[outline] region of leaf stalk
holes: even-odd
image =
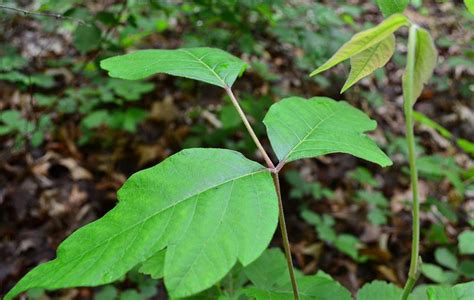
[[[279,214],[279,223],[285,255],[286,259],[294,297],[295,300],[300,300],[291,253],[291,249],[289,241],[284,212],[279,179],[279,173],[285,162],[281,161],[275,168],[275,166],[256,135],[252,127],[230,87],[226,87],[225,89],[245,126],[268,166],[268,169],[272,174],[278,200]]]
[[[232,91],[230,87],[225,87],[225,91],[229,96],[232,102],[232,103],[237,111],[247,130],[257,147],[261,153],[267,165],[270,169],[274,169],[275,167],[271,159],[270,158],[262,145],[259,140],[250,124],[238,101]]]

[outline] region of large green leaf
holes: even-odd
[[[164,264],[164,280],[169,293],[174,297],[188,296],[210,287],[223,277],[238,260],[243,265],[247,265],[257,258],[269,244],[277,225],[278,209],[276,194],[270,172],[258,163],[251,161],[234,151],[219,149],[189,149],[177,153],[156,166],[134,174],[118,192],[119,204],[99,220],[81,228],[64,241],[58,248],[57,258],[32,270],[7,294],[5,299],[10,299],[19,293],[32,288],[55,289],[78,286],[94,286],[111,282],[119,278],[129,270],[160,250],[166,249]]]
[[[409,4],[409,0],[376,0],[376,2],[382,12],[384,16],[389,16],[396,13],[403,13],[403,12],[408,5]]]
[[[249,277],[253,285],[245,289],[245,294],[257,300],[284,300],[293,299],[293,293],[285,258],[280,249],[269,249],[262,254],[258,259],[244,269],[245,274]],[[329,276],[321,272],[312,276],[304,276],[298,271],[296,275],[299,289],[300,299],[305,300],[331,300],[335,299],[342,300],[350,300],[352,299],[348,290],[335,281]]]
[[[409,101],[413,105],[421,94],[424,84],[426,84],[431,77],[435,68],[437,59],[437,51],[429,32],[422,28],[417,27],[414,39],[415,39],[414,53],[410,53],[410,38],[408,47],[409,51],[408,55],[410,58],[410,54],[414,58],[414,62],[411,66],[407,63],[406,71],[405,71],[402,82],[403,86],[403,93],[405,101]],[[410,30],[410,35],[412,34],[412,30]]]
[[[264,120],[272,146],[280,161],[288,162],[303,158],[315,157],[332,153],[346,153],[385,166],[392,165],[391,161],[364,132],[376,129],[376,123],[359,110],[342,101],[337,101],[324,97],[315,97],[308,100],[297,97],[290,97],[282,100],[271,107]]]
[[[310,76],[314,76],[357,54],[374,46],[388,37],[399,28],[409,24],[409,20],[404,16],[400,14],[394,14],[375,27],[361,32],[355,35],[347,42],[327,61],[310,74]]]
[[[369,48],[350,58],[351,66],[351,70],[349,76],[342,89],[341,92],[342,93],[352,86],[358,81],[366,76],[371,74],[375,70],[385,65],[389,61],[393,54],[395,49],[395,36],[392,34],[380,42],[373,46]]]
[[[142,79],[157,73],[162,73],[194,79],[222,87],[230,87],[236,79],[246,68],[246,64],[238,58],[222,50],[213,48],[204,48],[188,48],[169,50],[142,50],[127,54],[106,59],[101,62],[101,67],[109,72],[110,76],[124,79],[133,80]]]

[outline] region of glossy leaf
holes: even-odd
[[[391,16],[378,25],[370,29],[361,32],[355,35],[347,42],[327,61],[310,74],[310,76],[314,76],[336,65],[341,62],[366,50],[376,45],[388,37],[399,28],[409,24],[409,21],[404,15],[396,14]]]
[[[378,6],[382,12],[385,17],[389,16],[396,13],[403,13],[409,3],[409,0],[376,0],[376,2]]]
[[[238,260],[243,265],[247,265],[257,258],[268,245],[276,228],[278,216],[277,198],[271,175],[267,169],[234,151],[219,149],[189,149],[177,153],[156,166],[134,174],[118,192],[119,204],[99,220],[79,229],[59,246],[56,259],[37,267],[28,273],[7,295],[5,299],[9,299],[21,292],[36,287],[55,289],[78,286],[96,286],[117,280],[128,271],[162,249],[166,249],[164,264],[164,280],[171,297],[184,297],[201,291],[213,285],[225,275]]]
[[[393,54],[395,49],[395,37],[392,33],[391,35],[375,45],[365,50],[354,56],[352,56],[350,60],[351,64],[351,70],[349,76],[342,89],[341,94],[353,85],[360,80],[370,74],[377,69],[382,67],[389,61]]]
[[[278,158],[282,161],[288,162],[303,158],[315,157],[332,153],[346,153],[385,166],[392,165],[391,161],[364,132],[376,129],[376,123],[359,110],[342,101],[337,101],[324,97],[315,97],[308,100],[297,97],[290,97],[282,100],[271,107],[264,120],[272,146]]]
[[[260,300],[282,300],[293,299],[293,295],[292,288],[284,255],[280,249],[269,249],[262,254],[257,260],[245,268],[244,271],[254,285],[245,289],[244,293],[253,299]],[[321,272],[311,276],[304,276],[297,271],[296,277],[298,283],[300,300],[331,300],[335,299],[342,300],[352,300],[351,296],[348,290],[347,290],[329,276]]]
[[[407,65],[407,67],[402,80],[403,88],[403,93],[405,101],[409,101],[413,105],[421,94],[424,84],[426,84],[431,77],[435,68],[437,59],[437,51],[429,32],[422,28],[416,28],[414,59],[414,65],[412,66]],[[407,56],[411,56],[409,52]]]
[[[222,87],[230,87],[234,83],[236,79],[246,69],[246,64],[238,58],[222,50],[213,48],[204,48],[188,48],[169,50],[158,49],[156,50],[142,50],[127,54],[106,59],[101,61],[101,67],[109,72],[109,76],[124,79],[133,80],[142,79],[157,73],[165,73],[171,75],[189,78]]]

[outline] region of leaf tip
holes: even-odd
[[[322,72],[323,70],[322,71],[321,67],[320,67],[316,69],[312,72],[311,72],[309,76],[312,77],[313,77]]]
[[[382,168],[389,167],[393,165],[393,161],[386,155],[384,153],[384,158],[379,162],[378,163]]]
[[[342,94],[349,89],[352,85],[353,84],[349,84],[346,82],[342,88],[340,92],[340,94]]]

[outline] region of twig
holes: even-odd
[[[73,21],[81,25],[89,26],[86,22],[80,19],[75,18],[66,16],[60,14],[48,12],[35,12],[8,6],[2,5],[0,5],[0,9],[8,10],[26,15],[32,16],[36,16],[49,17],[57,19],[68,20]]]

